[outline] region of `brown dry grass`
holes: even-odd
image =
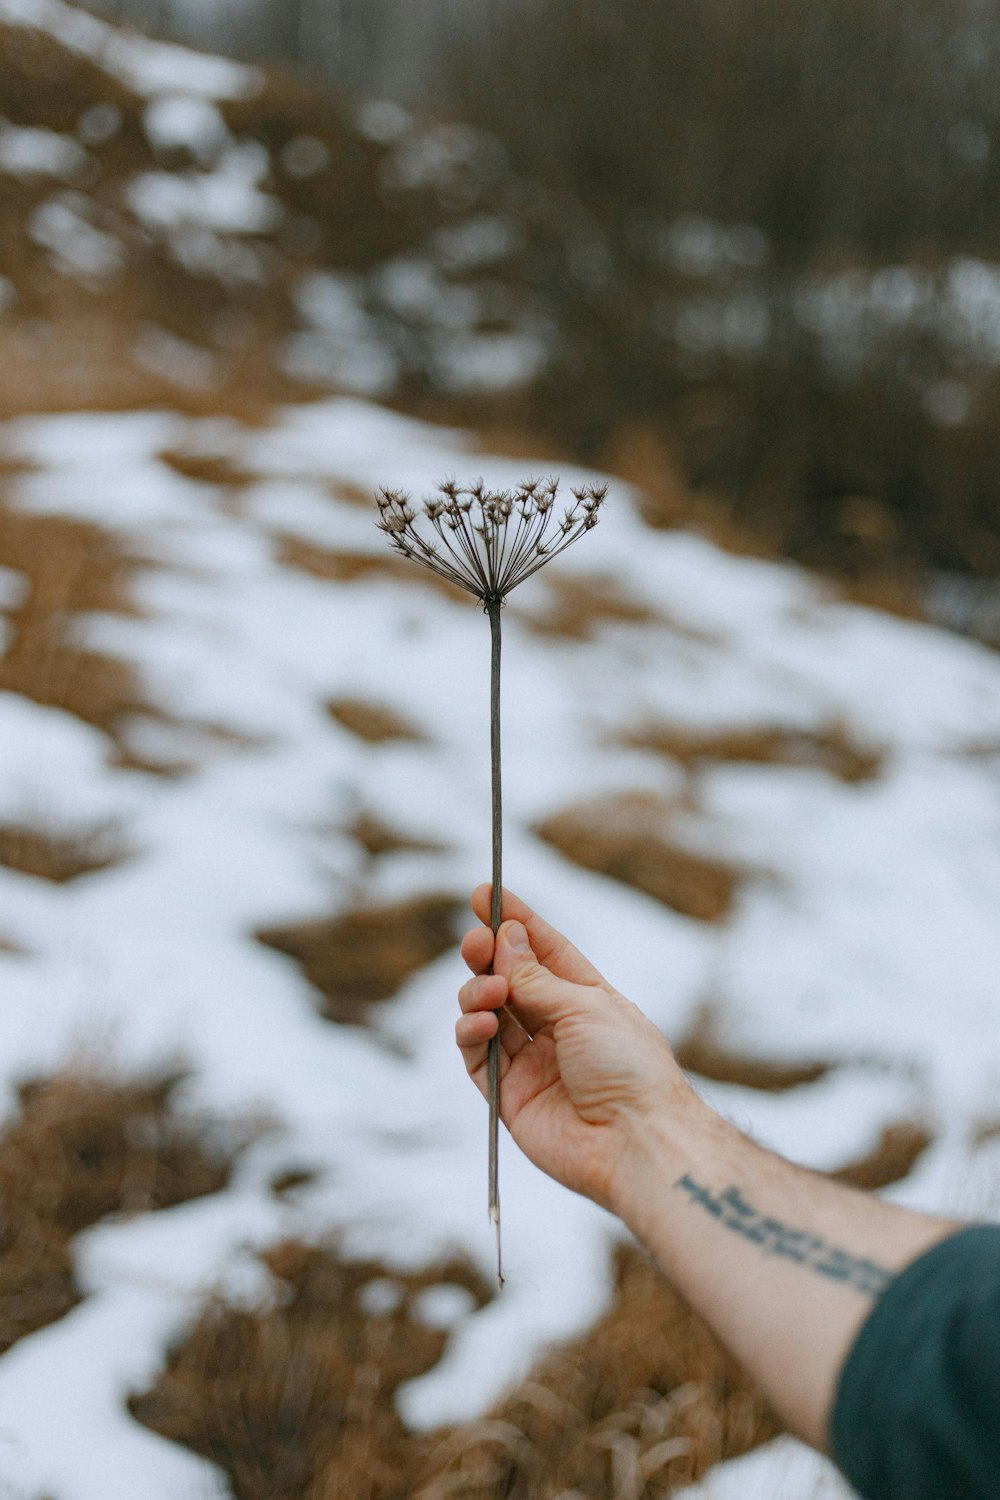
[[[593,1329],[550,1354],[485,1419],[427,1437],[406,1432],[394,1408],[397,1385],[432,1368],[447,1347],[447,1335],[422,1323],[417,1298],[425,1288],[457,1283],[481,1308],[492,1296],[479,1275],[463,1260],[404,1275],[373,1262],[346,1262],[337,1252],[290,1243],[272,1252],[266,1261],[283,1288],[273,1305],[257,1313],[213,1303],[168,1355],[164,1371],[151,1391],[132,1398],[131,1412],[154,1430],[207,1456],[225,1470],[237,1500],[442,1500],[445,1495],[474,1500],[547,1500],[570,1490],[585,1497],[666,1495],[723,1458],[746,1452],[778,1431],[763,1402],[699,1318],[690,1312],[639,1251],[623,1247],[617,1256],[614,1304]],[[365,1289],[379,1292],[382,1306],[370,1302]]]
[[[621,1247],[617,1255],[615,1296],[611,1308],[588,1333],[543,1358],[525,1381],[484,1419],[445,1435],[429,1457],[429,1477],[416,1488],[420,1500],[491,1500],[499,1494],[511,1500],[551,1500],[570,1494],[594,1500],[653,1500],[701,1477],[714,1463],[747,1452],[779,1431],[762,1398],[704,1324],[671,1289],[644,1255],[632,1247]]]
[[[419,741],[424,738],[422,732],[395,710],[387,705],[360,698],[345,696],[327,702],[327,710],[331,717],[351,733],[368,743],[380,743],[391,740]]]
[[[985,1119],[977,1123],[973,1132],[972,1139],[974,1145],[981,1146],[1000,1138],[1000,1119]]]
[[[431,1369],[444,1352],[449,1336],[420,1320],[419,1293],[442,1284],[466,1288],[475,1304],[482,1307],[491,1295],[478,1273],[465,1261],[455,1260],[421,1273],[398,1273],[373,1262],[344,1260],[337,1252],[290,1242],[273,1249],[265,1261],[282,1290],[273,1307],[256,1313],[212,1303],[184,1339],[168,1352],[166,1367],[153,1389],[130,1400],[131,1413],[155,1431],[204,1455],[226,1471],[236,1500],[402,1500],[411,1494],[415,1452],[423,1446],[406,1432],[393,1404],[398,1385]]]
[[[230,456],[181,448],[173,448],[159,452],[160,461],[177,473],[188,479],[226,489],[239,489],[253,483],[259,476],[241,467]]]
[[[294,567],[324,581],[349,583],[377,578],[386,578],[431,588],[453,601],[469,602],[463,591],[431,571],[389,554],[382,555],[331,550],[289,535],[278,537],[278,560],[281,564]]]
[[[96,828],[83,833],[63,833],[20,825],[0,825],[0,865],[53,883],[66,883],[82,875],[108,868],[120,862],[126,856],[120,835],[116,829],[107,827]]]
[[[870,1152],[831,1174],[835,1180],[869,1191],[877,1191],[907,1177],[919,1159],[932,1142],[932,1137],[919,1121],[903,1121],[887,1126],[883,1131],[878,1142]]]
[[[369,813],[361,813],[347,831],[373,859],[388,854],[400,852],[433,852],[441,850],[441,845],[401,834]]]
[[[389,906],[357,910],[335,918],[258,931],[257,940],[295,959],[322,999],[321,1013],[329,1020],[349,1024],[369,1024],[371,1006],[393,997],[410,976],[456,944],[456,927],[465,905],[449,895],[432,894]]]
[[[637,748],[651,749],[677,760],[688,770],[713,761],[817,767],[852,785],[877,779],[884,767],[884,755],[873,747],[859,743],[843,723],[835,721],[817,731],[794,730],[778,726],[714,731],[702,731],[669,724],[650,725],[626,735],[624,743]]]
[[[113,1212],[142,1212],[164,1208],[219,1190],[227,1183],[238,1144],[182,1118],[172,1104],[179,1077],[120,1083],[80,1071],[68,1071],[22,1088],[20,1114],[0,1137],[0,1350],[60,1317],[79,1300],[70,1251],[70,1237]]]
[[[133,669],[119,660],[79,646],[72,638],[73,617],[84,610],[128,614],[136,612],[129,588],[139,563],[111,532],[92,524],[60,516],[38,515],[0,506],[0,553],[6,565],[23,573],[29,583],[25,598],[8,613],[13,637],[0,662],[0,689],[21,694],[42,705],[62,708],[114,737],[125,714],[149,710]]]
[[[659,800],[641,795],[629,795],[567,809],[541,822],[534,832],[577,864],[630,885],[684,915],[703,921],[722,921],[727,917],[746,871],[680,846],[655,830],[670,812]]]
[[[687,1034],[673,1045],[674,1055],[681,1068],[712,1081],[737,1085],[767,1092],[781,1092],[818,1081],[831,1071],[833,1064],[818,1060],[794,1062],[768,1060],[727,1049],[719,1040],[718,1025],[712,1007],[706,1005],[699,1009]]]
[[[626,596],[614,576],[596,573],[569,578],[558,575],[546,577],[547,593],[544,607],[527,613],[520,607],[518,611],[533,629],[545,635],[557,635],[580,640],[592,639],[602,626],[615,623],[647,625],[662,622],[662,617],[643,604]]]

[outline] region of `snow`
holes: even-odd
[[[60,273],[82,281],[86,285],[103,286],[125,264],[125,249],[120,240],[97,227],[91,221],[92,203],[82,194],[65,191],[40,203],[29,220],[28,231],[31,239],[48,250],[53,264]]]
[[[206,164],[210,163],[229,135],[225,122],[215,103],[208,99],[181,93],[158,96],[147,105],[143,115],[143,127],[150,142],[156,150],[186,149]]]
[[[68,49],[88,59],[140,95],[148,97],[179,91],[216,100],[238,99],[253,95],[262,86],[263,76],[259,69],[169,43],[161,42],[121,30],[62,0],[0,0],[0,20],[8,25],[44,30]]]
[[[242,141],[228,146],[211,172],[151,172],[139,174],[128,186],[127,197],[131,210],[148,230],[162,232],[193,224],[221,233],[234,234],[261,234],[274,227],[283,210],[278,200],[260,190],[260,183],[270,171],[270,157],[266,147],[256,141]]]
[[[43,128],[19,127],[0,117],[0,171],[23,179],[50,176],[58,178],[72,177],[86,162],[87,154],[74,138]]]
[[[176,729],[136,716],[134,740],[192,760],[191,773],[170,780],[111,766],[103,736],[61,712],[0,694],[1,817],[62,827],[115,826],[129,858],[60,888],[2,869],[3,935],[26,952],[1,956],[0,1084],[9,1107],[16,1078],[56,1067],[88,1042],[126,1069],[180,1057],[191,1067],[190,1106],[276,1121],[248,1151],[228,1191],[164,1213],[102,1223],[75,1242],[87,1300],[0,1360],[0,1480],[69,1500],[140,1493],[152,1500],[223,1493],[212,1467],[146,1433],[123,1414],[122,1394],[149,1383],[171,1338],[215,1285],[250,1300],[268,1295],[252,1253],[284,1236],[341,1234],[347,1248],[410,1266],[460,1246],[490,1275],[494,1247],[485,1210],[485,1115],[453,1052],[454,995],[464,976],[457,946],[409,979],[370,1031],[324,1023],[299,968],[252,938],[254,930],[438,889],[461,896],[488,873],[487,629],[474,603],[452,603],[414,577],[330,584],[277,562],[282,535],[366,557],[388,557],[372,518],[337,486],[401,485],[418,494],[448,474],[505,486],[540,466],[479,452],[469,434],[432,428],[355,398],[281,409],[266,428],[157,412],[26,417],[0,427],[0,452],[33,466],[9,479],[12,501],[36,514],[67,514],[113,527],[142,558],[138,617],[92,614],[77,621],[78,639],[132,662],[154,704],[183,721]],[[998,1172],[971,1140],[1000,1086],[995,977],[1000,970],[1000,787],[995,760],[969,751],[1000,740],[1000,662],[982,647],[845,603],[796,567],[725,555],[700,536],[646,530],[627,486],[615,483],[597,531],[553,565],[583,590],[596,571],[653,612],[649,623],[607,624],[588,642],[540,636],[531,623],[551,586],[539,575],[505,613],[506,867],[510,883],[584,944],[594,961],[672,1035],[681,1035],[705,997],[714,996],[730,1045],[775,1057],[827,1055],[840,1063],[826,1079],[779,1096],[715,1086],[713,1102],[764,1141],[813,1166],[832,1167],[867,1150],[891,1120],[924,1118],[936,1142],[892,1198],[932,1209],[996,1214]],[[403,1415],[421,1427],[480,1414],[550,1341],[576,1334],[607,1306],[615,1223],[539,1175],[504,1141],[502,1155],[507,1290],[478,1313],[449,1293],[428,1297],[424,1317],[455,1332],[443,1361],[400,1393]],[[577,800],[637,790],[667,799],[689,790],[684,839],[753,870],[726,924],[699,924],[622,885],[569,864],[532,832],[535,822]],[[853,786],[812,768],[715,764],[687,777],[660,756],[615,744],[616,735],[665,718],[697,728],[842,726],[886,757],[880,778]],[[786,1441],[720,1470],[691,1499],[816,1493],[841,1495],[822,1463]],[[341,694],[381,701],[422,727],[424,741],[369,746],[334,723],[323,704]],[[367,860],[347,831],[361,809],[441,849]],[[228,459],[253,477],[238,493],[181,476],[158,456],[172,448]],[[319,1177],[280,1202],[267,1187],[274,1172],[291,1163],[315,1166]],[[0,605],[14,606],[24,583],[0,572]],[[564,465],[567,485],[596,477]]]

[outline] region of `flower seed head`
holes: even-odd
[[[574,501],[550,534],[550,524],[560,482],[554,478],[544,481],[528,479],[511,491],[489,491],[481,479],[461,488],[453,479],[440,484],[435,494],[423,500],[421,518],[405,493],[383,488],[376,498],[379,511],[378,525],[399,553],[420,563],[493,607],[502,603],[509,592],[595,524],[608,486],[583,486],[572,489]]]

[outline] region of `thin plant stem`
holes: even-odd
[[[405,492],[383,488],[378,494],[379,526],[395,550],[481,600],[491,624],[491,740],[492,858],[491,925],[495,936],[502,918],[502,817],[500,713],[501,609],[508,593],[569,546],[579,535],[595,526],[608,486],[588,485],[570,490],[573,498],[560,520],[553,516],[559,481],[527,479],[512,492],[488,490],[481,480],[467,487],[450,480],[439,485],[437,493],[422,501],[422,518]],[[500,1047],[498,1034],[488,1044],[487,1071],[489,1122],[488,1204],[490,1218],[496,1229],[498,1283],[503,1286],[498,1169],[500,1106]]]
[[[486,607],[491,627],[491,789],[492,811],[492,868],[491,925],[495,936],[499,928],[502,914],[502,807],[500,695],[501,643],[501,600],[494,598],[487,601]],[[498,1033],[489,1040],[488,1053],[489,1151],[488,1180],[489,1215],[496,1229],[498,1285],[502,1288],[504,1284],[502,1261],[499,1190],[500,1045]]]

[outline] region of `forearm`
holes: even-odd
[[[666,1274],[762,1387],[777,1413],[793,1432],[820,1449],[826,1449],[829,1417],[842,1364],[875,1300],[897,1271],[960,1226],[948,1220],[912,1213],[793,1165],[753,1144],[686,1089],[649,1122],[624,1158],[615,1191],[615,1209],[650,1250]]]

